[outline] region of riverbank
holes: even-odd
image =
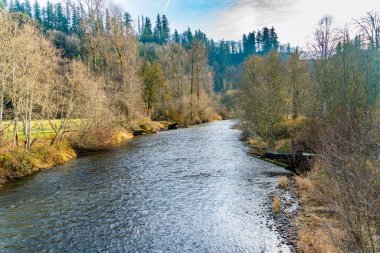
[[[318,192],[315,185],[319,182],[314,173],[302,176],[292,176],[288,177],[280,176],[278,185],[275,190],[268,198],[268,205],[270,208],[271,216],[275,222],[273,225],[275,229],[282,237],[284,242],[291,247],[292,251],[303,253],[318,252],[340,253],[337,243],[333,237],[343,239],[345,234],[339,226],[337,221],[334,217],[334,212],[327,208],[322,198]]]
[[[20,146],[14,147],[9,143],[0,150],[0,186],[9,182],[15,181],[22,178],[44,170],[50,169],[64,164],[81,156],[92,153],[115,148],[125,145],[129,141],[138,136],[158,133],[162,131],[175,130],[179,128],[185,128],[189,126],[178,125],[176,122],[162,121],[153,121],[146,118],[142,118],[134,123],[132,127],[128,130],[122,129],[113,129],[112,132],[100,130],[99,132],[91,132],[85,136],[80,136],[73,134],[67,134],[65,140],[51,144],[52,135],[45,135],[41,138],[37,138],[30,149],[26,149]],[[221,120],[218,118],[213,121]]]
[[[239,140],[240,132],[229,128],[234,121],[220,121],[174,131],[166,131],[159,134],[153,134],[131,140],[128,145],[114,149],[110,152],[99,152],[90,156],[85,156],[64,165],[5,186],[0,191],[0,213],[2,228],[0,232],[0,252],[13,248],[23,252],[42,252],[51,250],[77,252],[89,251],[168,252],[228,252],[232,249],[237,252],[291,252],[287,246],[282,243],[278,233],[265,225],[267,220],[272,220],[266,209],[266,198],[277,184],[277,179],[274,175],[284,174],[283,169],[265,163],[246,155],[247,148]]]
[[[296,223],[297,218],[299,209],[299,204],[295,189],[295,182],[292,177],[288,178],[287,176],[280,176],[278,184],[275,190],[268,196],[267,201],[269,210],[270,216],[274,221],[274,225],[266,224],[272,227],[281,235],[283,243],[289,246],[293,253],[298,251],[298,231]]]
[[[295,174],[292,176],[282,176],[278,178],[278,186],[267,198],[267,205],[274,221],[273,225],[267,222],[267,226],[272,227],[281,235],[284,244],[286,244],[295,252],[307,253],[312,252],[329,252],[334,253],[339,252],[334,244],[332,240],[324,230],[323,224],[327,222],[333,223],[334,220],[330,212],[325,208],[321,199],[319,198],[314,186],[317,182],[311,173],[305,173],[310,170],[310,164],[308,169],[302,169],[303,173]],[[241,140],[250,148],[249,154],[257,158],[276,165],[280,166],[289,170],[289,164],[266,158],[264,155],[270,152],[264,143],[256,139],[245,134]],[[275,152],[291,153],[290,140],[282,140],[275,143]]]
[[[341,233],[336,226],[332,213],[324,206],[323,201],[318,194],[314,185],[319,182],[311,173],[301,174],[287,177],[281,176],[277,187],[268,197],[268,202],[269,212],[274,221],[274,225],[266,224],[272,227],[281,235],[283,242],[289,246],[293,252],[308,253],[312,252],[319,253],[325,252],[334,253],[340,252],[331,237],[326,233],[326,224],[332,226],[336,234]],[[267,152],[264,148],[258,146],[256,141],[252,143],[252,139],[244,141],[250,148],[250,155],[270,163],[286,168],[289,165],[277,161],[265,158],[260,152]]]
[[[20,146],[13,147],[10,142],[5,143],[0,151],[0,186],[4,184],[8,183],[44,170],[50,169],[64,164],[81,156],[93,152],[110,149],[126,144],[130,140],[139,135],[151,134],[172,129],[176,129],[177,125],[171,122],[162,121],[158,122],[151,121],[147,119],[140,119],[129,131],[122,129],[115,130],[111,133],[107,133],[106,140],[103,137],[99,139],[95,132],[83,138],[72,134],[67,136],[64,141],[56,142],[52,144],[50,135],[37,138],[30,149]]]

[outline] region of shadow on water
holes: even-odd
[[[200,126],[136,138],[126,146],[112,151],[93,154],[80,158],[65,165],[4,186],[0,191],[0,252],[264,252],[290,251],[285,245],[281,245],[279,236],[275,230],[266,226],[266,221],[271,219],[266,208],[267,198],[277,184],[277,176],[286,174],[285,170],[247,155],[247,148],[239,139],[240,131],[232,129],[233,121],[222,121]]]

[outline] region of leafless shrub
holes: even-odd
[[[337,237],[330,225],[324,224],[326,232],[335,240],[337,245],[345,252],[379,252],[380,248],[380,178],[380,164],[378,158],[379,143],[378,138],[380,135],[378,125],[372,121],[360,122],[353,122],[340,120],[335,122],[334,127],[328,127],[321,137],[321,143],[318,160],[322,167],[322,175],[317,186],[319,192],[327,206],[334,214],[334,216],[347,234],[342,238]]]

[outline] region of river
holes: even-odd
[[[240,140],[240,131],[232,129],[233,121],[222,121],[208,124],[136,138],[124,147],[79,158],[64,165],[6,185],[0,188],[0,252],[261,252],[288,252],[289,248],[281,243],[280,237],[275,230],[266,225],[266,221],[272,222],[268,205],[268,194],[274,190],[278,182],[278,174],[286,173],[283,169],[247,155],[247,148]]]

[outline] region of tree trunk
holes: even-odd
[[[13,138],[13,147],[18,146],[18,118],[17,115],[14,119],[14,123]]]
[[[193,93],[194,71],[194,61],[192,58],[191,63],[191,75],[190,79],[191,77],[190,87],[191,85],[190,90],[190,118],[192,122],[193,116]]]
[[[3,119],[4,103],[4,96],[3,85],[0,85],[0,147],[3,143]]]

